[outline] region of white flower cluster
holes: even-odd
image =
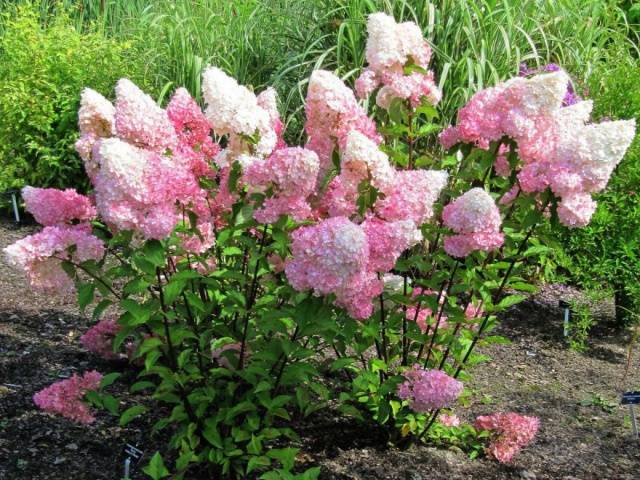
[[[275,91],[269,91],[259,100],[255,94],[218,68],[210,67],[203,73],[203,95],[207,105],[205,114],[212,125],[215,132],[220,135],[229,135],[228,148],[220,153],[216,161],[221,166],[226,166],[237,159],[245,169],[254,162],[262,159],[273,151],[277,142],[277,135],[274,129],[273,118],[277,116],[276,100]],[[258,135],[256,145],[248,145],[246,138]]]
[[[78,113],[79,121],[79,129],[81,134],[90,134],[99,137],[108,137],[114,135],[115,125],[115,108],[109,101],[96,91],[86,87],[81,94],[80,108]]]
[[[370,139],[356,130],[352,130],[347,137],[346,146],[342,153],[341,164],[341,174],[346,180],[357,183],[356,184],[370,176],[372,185],[384,192],[389,190],[393,187],[396,170],[391,166],[387,155],[379,149],[375,142]]]

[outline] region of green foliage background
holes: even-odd
[[[74,187],[86,187],[86,177],[74,149],[74,143],[77,137],[77,114],[80,92],[86,86],[90,86],[109,97],[116,79],[126,75],[140,82],[141,65],[133,60],[131,43],[105,37],[101,32],[89,25],[83,32],[76,30],[70,17],[62,12],[42,18],[34,5],[26,3],[20,5],[7,7],[0,18],[2,35],[0,39],[0,168],[0,190],[29,184],[41,186]]]

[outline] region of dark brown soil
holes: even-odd
[[[501,465],[489,459],[469,460],[464,453],[419,446],[401,450],[387,448],[379,430],[328,414],[315,417],[314,423],[301,431],[303,443],[300,461],[321,466],[323,480],[372,479],[422,480],[435,479],[640,479],[640,442],[632,439],[628,410],[618,405],[621,390],[639,388],[638,359],[633,359],[628,380],[622,383],[626,359],[627,333],[611,329],[611,304],[597,304],[599,320],[585,354],[569,350],[562,338],[562,314],[557,301],[581,295],[578,291],[559,285],[544,287],[539,295],[509,311],[497,332],[513,341],[508,345],[493,345],[484,349],[493,359],[477,368],[470,384],[472,394],[469,404],[455,412],[469,422],[477,415],[501,411],[513,411],[541,417],[541,429],[534,443],[517,456],[511,465]],[[84,427],[38,411],[31,400],[34,393],[51,383],[76,371],[96,369],[102,372],[122,371],[124,380],[115,383],[116,395],[134,380],[135,372],[121,365],[103,362],[83,350],[76,339],[87,329],[88,321],[76,308],[74,299],[62,300],[33,292],[19,275],[0,262],[0,480],[121,479],[124,443],[138,443],[148,456],[157,450],[165,451],[166,438],[152,437],[150,420],[137,419],[122,429],[111,415],[99,412],[96,423]],[[17,228],[6,222],[0,224],[0,248],[28,234],[30,227]],[[132,479],[145,477],[136,467]]]

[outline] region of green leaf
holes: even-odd
[[[248,442],[247,447],[247,453],[254,455],[259,455],[262,451],[262,442],[260,438],[252,434],[251,436],[251,440]]]
[[[429,124],[422,125],[416,134],[420,137],[425,137],[438,132],[443,128],[439,125],[431,123],[427,123]]]
[[[352,405],[347,404],[343,404],[338,407],[338,410],[342,413],[346,415],[351,416],[360,420],[364,420],[364,418],[361,412],[357,408]]]
[[[295,458],[300,449],[296,448],[283,448],[281,449],[272,449],[267,452],[267,456],[274,459],[278,460],[282,465],[285,470],[291,470],[295,463]]]
[[[206,440],[212,445],[217,448],[223,448],[223,443],[222,438],[215,425],[208,423],[203,431],[203,435]]]
[[[95,307],[92,315],[92,319],[94,320],[98,320],[101,316],[104,311],[113,303],[112,301],[108,299],[103,299],[105,300],[100,301],[96,307]]]
[[[65,260],[61,262],[61,266],[67,275],[72,278],[75,278],[76,274],[76,267],[70,262],[66,260]]]
[[[134,383],[129,389],[130,393],[135,393],[146,389],[155,387],[154,383],[150,381],[141,381]]]
[[[78,301],[79,306],[82,311],[93,301],[95,289],[95,285],[92,283],[81,283],[78,287],[77,291]]]
[[[552,250],[548,247],[543,245],[536,245],[529,248],[524,252],[523,257],[528,257],[536,255],[540,255],[551,251]]]
[[[132,420],[146,411],[146,407],[140,405],[136,405],[129,408],[123,412],[120,418],[119,424],[122,426],[126,425]]]
[[[172,278],[167,285],[163,288],[164,300],[166,305],[171,305],[182,292],[187,282],[183,280],[176,280]]]
[[[115,380],[121,376],[121,374],[117,372],[113,372],[102,377],[102,379],[100,383],[100,388],[105,388],[109,386],[115,382]]]
[[[527,298],[525,295],[511,295],[504,298],[500,301],[496,307],[499,310],[503,310],[508,308],[516,304],[521,302]]]
[[[170,474],[166,467],[165,467],[163,459],[159,452],[156,452],[147,466],[143,468],[144,473],[148,475],[154,480],[159,480],[170,475]]]
[[[271,461],[268,457],[264,456],[254,456],[249,459],[247,466],[247,474],[248,474],[257,469],[263,467],[267,467],[271,466]]]
[[[388,112],[389,112],[389,118],[395,123],[401,124],[406,123],[407,113],[406,107],[403,100],[398,98],[394,98],[391,102]]]
[[[539,289],[535,285],[524,282],[514,282],[509,284],[510,287],[516,290],[533,293],[537,293]]]
[[[242,172],[240,164],[236,160],[232,165],[228,180],[228,187],[230,192],[234,192],[237,190],[237,186],[239,178]]]
[[[381,359],[373,359],[371,362],[371,369],[374,373],[379,371],[386,372],[387,370],[387,364]]]
[[[124,286],[123,291],[126,295],[137,294],[146,291],[150,285],[150,283],[141,277],[136,277],[130,281]]]
[[[163,342],[159,338],[155,337],[151,337],[146,339],[138,349],[138,356],[142,356],[148,352],[157,348],[163,345]]]
[[[157,240],[147,240],[142,250],[145,259],[157,267],[163,267],[165,264],[165,254],[164,249],[161,242]]]
[[[117,415],[118,413],[119,407],[119,403],[117,399],[112,395],[102,395],[102,402],[104,407],[113,415]]]
[[[129,326],[134,326],[146,323],[149,319],[153,313],[153,309],[148,305],[141,304],[136,301],[132,299],[123,299],[120,303],[123,309],[130,313],[133,317],[134,321],[129,323]]]
[[[338,370],[342,369],[354,363],[355,363],[355,359],[351,358],[339,358],[332,362],[330,369],[332,372]]]
[[[300,480],[317,480],[321,472],[321,468],[319,467],[312,467],[303,472],[301,476],[300,475]]]
[[[223,249],[222,254],[225,256],[238,256],[243,254],[243,251],[239,248],[235,246],[231,246]]]
[[[423,103],[422,105],[416,108],[416,113],[420,115],[424,115],[427,119],[430,122],[438,117],[438,113],[436,109],[432,105],[427,103]]]

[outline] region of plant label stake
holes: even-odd
[[[629,405],[630,412],[632,424],[633,432],[635,438],[639,437],[637,422],[634,409],[634,405],[640,404],[640,391],[635,391],[631,392],[626,392],[622,395],[621,404],[624,405]]]
[[[563,308],[564,310],[563,329],[563,333],[564,337],[568,337],[569,333],[570,308],[570,304],[562,300],[560,300],[559,304],[560,308]]]
[[[11,195],[13,211],[14,211],[14,215],[16,223],[20,223],[20,218],[17,201],[15,192],[12,192]]]
[[[125,455],[126,457],[124,463],[124,480],[130,480],[130,476],[131,460],[133,459],[136,464],[143,456],[143,451],[130,444],[126,444],[124,450]]]

